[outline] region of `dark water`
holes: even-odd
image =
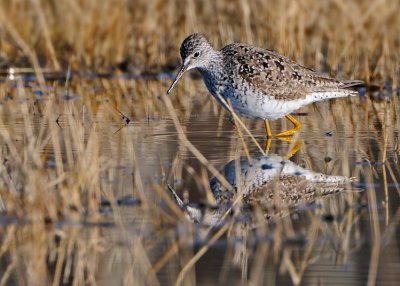
[[[222,238],[222,242],[208,251],[196,266],[195,280],[201,285],[231,284],[236,285],[249,283],[273,285],[291,285],[297,283],[304,285],[366,285],[369,279],[374,283],[371,272],[376,274],[376,285],[396,285],[400,275],[398,271],[400,265],[399,238],[400,234],[398,226],[399,214],[399,201],[398,182],[399,174],[398,155],[395,151],[395,145],[387,146],[387,162],[383,164],[377,142],[382,134],[361,129],[357,134],[358,145],[370,148],[371,155],[366,154],[354,145],[354,137],[347,134],[346,130],[337,131],[333,129],[313,130],[301,133],[302,148],[291,160],[303,166],[309,166],[312,170],[329,174],[355,176],[358,180],[353,190],[341,192],[302,208],[291,215],[295,229],[294,233],[285,237],[279,254],[274,254],[271,250],[274,239],[274,233],[269,233],[263,237],[249,241],[244,249],[240,238],[236,240],[231,236]],[[188,122],[188,137],[212,163],[221,168],[230,160],[230,149],[235,132],[225,131],[221,133],[211,129],[216,119],[209,115],[201,115]],[[184,179],[179,189],[188,190],[190,200],[201,200],[201,194],[196,193],[194,183]],[[272,144],[273,153],[286,154],[290,144],[276,139]],[[386,167],[393,168],[395,175],[384,182],[383,172]],[[196,169],[198,162],[188,153],[185,161]],[[379,238],[374,237],[373,223],[379,226]],[[283,257],[286,250],[293,262],[285,262]],[[291,244],[292,236],[296,238],[300,235],[300,242]],[[294,267],[291,274],[287,268],[288,264]],[[372,256],[373,246],[379,250]],[[376,209],[377,216],[372,215],[372,208]],[[345,200],[352,197],[350,206]],[[162,277],[166,278],[170,272],[165,272]],[[371,196],[375,197],[376,202],[371,202]],[[373,172],[373,179],[367,178]],[[310,238],[308,232],[315,232]],[[262,127],[258,124],[258,129],[262,131]],[[397,126],[388,126],[395,130]]]
[[[397,285],[400,278],[399,139],[400,130],[398,96],[394,94],[381,98],[375,94],[367,94],[361,97],[349,100],[325,102],[303,108],[297,118],[303,123],[303,129],[295,138],[301,145],[301,149],[288,160],[307,170],[328,175],[355,177],[356,181],[338,192],[294,205],[289,212],[271,219],[257,218],[255,227],[246,225],[249,214],[236,214],[210,232],[214,234],[225,225],[229,225],[228,229],[208,250],[187,273],[183,281],[183,285],[367,285]],[[96,130],[103,163],[111,166],[100,178],[105,189],[111,190],[115,198],[116,206],[106,196],[102,198],[101,219],[97,223],[61,221],[54,224],[54,237],[58,237],[57,230],[87,246],[100,240],[99,250],[93,247],[90,263],[95,269],[86,269],[100,285],[175,284],[182,269],[210,239],[205,234],[207,226],[190,222],[182,218],[166,223],[162,214],[151,207],[159,208],[173,217],[169,207],[155,190],[153,184],[160,184],[169,197],[165,183],[170,184],[185,203],[207,203],[206,187],[212,174],[180,140],[171,116],[149,86],[154,111],[146,115],[132,110],[132,106],[121,106],[121,112],[131,119],[128,124],[110,117],[108,113],[95,117],[89,113],[90,118],[83,126],[82,138],[87,139],[91,130]],[[245,155],[243,143],[226,113],[217,106],[199,83],[187,97],[180,98],[175,107],[187,138],[215,168],[221,171],[228,162]],[[56,100],[63,111],[58,121],[61,136],[67,137],[69,110],[65,105],[88,106],[85,95],[76,90],[67,94],[59,93],[57,99],[36,94],[34,89],[26,88],[35,96],[27,99],[28,106],[40,106],[41,102]],[[16,98],[4,98],[2,102],[3,130],[10,130],[16,146],[22,151],[27,145],[25,130],[26,124],[18,114],[20,101]],[[284,140],[273,139],[269,153],[285,157],[294,145]],[[23,229],[29,223],[4,215],[1,222],[3,242],[11,226]],[[266,141],[262,122],[243,121],[263,148]],[[56,267],[54,260],[57,244],[49,243],[47,257],[49,277],[53,277]],[[24,284],[18,278],[18,273],[25,273],[27,267],[17,263],[8,284]],[[245,134],[244,140],[251,156],[258,156],[259,151],[250,137]],[[57,151],[50,146],[48,152],[48,170],[54,170]],[[277,133],[291,126],[282,119],[272,123],[273,132]],[[16,244],[15,248],[30,262],[36,258],[24,246]],[[44,124],[39,112],[33,111],[31,125],[38,128]],[[0,274],[5,275],[12,251],[4,253]],[[77,265],[88,257],[75,255],[73,265]],[[66,285],[79,275],[75,272],[63,280]],[[165,82],[152,82],[159,90],[163,90]],[[137,188],[142,188],[146,202],[138,195]],[[63,146],[60,151],[63,158],[68,155]],[[10,148],[3,139],[2,149]],[[64,276],[68,263],[62,267]],[[73,153],[79,154],[79,150],[72,148]]]
[[[329,124],[317,129],[314,120],[324,123],[322,117],[311,108],[307,116],[299,118],[306,121],[298,138],[303,146],[290,160],[313,171],[337,175],[353,176],[357,178],[353,189],[341,192],[299,208],[290,215],[294,229],[294,233],[274,234],[275,223],[268,222],[271,232],[257,235],[257,229],[251,231],[248,240],[231,234],[225,235],[199,260],[186,283],[196,283],[200,285],[240,285],[248,283],[274,285],[292,285],[298,283],[302,285],[366,285],[369,278],[372,285],[375,280],[377,285],[396,285],[400,275],[399,228],[399,197],[398,186],[399,170],[396,140],[386,146],[386,163],[382,162],[382,144],[384,132],[361,127],[354,132],[354,127],[340,121],[338,128]],[[196,173],[203,169],[195,156],[181,147],[172,122],[166,118],[162,120],[135,122],[130,128],[144,131],[145,136],[137,139],[136,146],[141,146],[137,153],[143,163],[144,177],[163,180],[152,173],[160,158],[166,168],[170,168],[177,155],[181,166],[190,166]],[[234,149],[239,145],[236,131],[226,116],[220,119],[219,114],[194,112],[184,120],[187,137],[211,163],[220,169],[232,159],[237,158]],[[205,202],[204,191],[184,169],[169,180],[180,196],[191,202]],[[163,284],[175,283],[185,251],[193,254],[206,242],[201,238],[193,249],[190,242],[181,241],[181,254],[161,269],[157,276]],[[279,140],[273,140],[270,153],[284,155],[290,150],[290,143]],[[247,122],[263,147],[265,140],[261,123]],[[398,126],[390,122],[386,127],[388,132],[398,137]],[[257,153],[257,149],[247,137],[250,153]],[[272,251],[277,239],[281,240],[277,252]],[[374,233],[374,224],[378,225],[378,239]],[[155,254],[155,259],[163,254],[165,250]],[[163,131],[155,131],[163,123]],[[330,108],[323,102],[321,109]],[[389,175],[388,168],[392,169],[394,176]],[[158,152],[162,157],[152,157]],[[371,210],[376,209],[376,217]],[[387,173],[384,181],[383,171]],[[281,127],[276,123],[276,130]],[[373,255],[373,247],[377,249]]]

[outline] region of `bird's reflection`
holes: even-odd
[[[184,204],[174,191],[170,189],[176,201],[191,221],[197,224],[196,230],[197,238],[201,241],[214,234],[213,230],[226,230],[226,275],[221,275],[221,281],[228,281],[230,268],[241,269],[242,279],[247,280],[251,272],[251,279],[264,279],[263,271],[249,271],[249,264],[256,261],[274,273],[278,264],[279,269],[287,269],[294,284],[298,285],[302,280],[306,268],[316,261],[309,254],[313,252],[318,253],[319,247],[325,247],[324,251],[340,257],[347,257],[352,248],[359,247],[358,241],[351,239],[352,230],[356,224],[356,217],[353,208],[339,207],[340,203],[345,205],[342,197],[329,196],[346,189],[354,179],[346,176],[335,176],[316,172],[300,166],[281,156],[272,153],[266,156],[241,157],[226,164],[220,173],[232,187],[228,188],[215,177],[210,180],[210,188],[215,199],[215,207],[201,207],[190,204]],[[270,264],[268,258],[271,254],[274,262]],[[344,216],[348,218],[341,223],[339,218]],[[348,244],[349,240],[355,243]]]
[[[197,207],[196,205],[185,205],[171,187],[170,190],[173,194],[176,201],[192,221],[212,226],[216,224],[223,213],[232,208],[232,205],[239,195],[242,198],[240,206],[241,211],[257,208],[262,209],[265,217],[268,218],[289,214],[296,206],[311,203],[317,198],[329,195],[344,190],[348,184],[352,182],[354,178],[343,176],[336,176],[320,173],[301,167],[293,162],[275,154],[270,154],[267,156],[256,156],[249,159],[245,157],[241,157],[226,164],[221,173],[232,187],[226,189],[221,182],[214,176],[210,181],[210,188],[214,196],[216,202],[216,206],[210,209]]]

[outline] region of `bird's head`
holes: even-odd
[[[182,43],[180,49],[180,54],[183,62],[181,67],[175,79],[171,85],[167,92],[169,94],[183,74],[187,71],[196,68],[206,68],[212,59],[216,52],[206,38],[201,34],[196,33],[187,37]]]

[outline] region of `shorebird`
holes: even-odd
[[[274,120],[285,116],[295,126],[291,129],[280,133],[276,137],[286,137],[292,135],[301,129],[301,124],[290,113],[308,104],[326,99],[353,96],[357,95],[357,91],[351,90],[352,87],[362,84],[364,82],[357,80],[340,80],[332,78],[305,67],[273,51],[240,43],[229,44],[220,50],[216,50],[202,34],[195,33],[187,37],[183,42],[180,48],[180,53],[183,63],[176,77],[167,92],[169,94],[183,74],[187,71],[195,68],[199,70],[209,91],[223,107],[229,109],[226,103],[230,102],[235,112],[240,116],[264,120],[267,137],[271,138],[272,134],[268,120]]]

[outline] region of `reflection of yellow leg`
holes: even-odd
[[[268,152],[269,152],[272,140],[272,134],[271,129],[269,123],[267,119],[264,120],[266,133],[267,134],[267,138],[265,150],[265,153],[268,154]]]
[[[289,151],[285,157],[285,159],[288,159],[295,155],[301,148],[302,144],[298,141],[294,141],[293,138],[289,137],[282,137],[278,139],[291,143],[295,142],[293,148]]]
[[[265,126],[265,127],[268,139],[272,138],[272,134],[269,123],[267,119],[264,120]]]
[[[268,155],[270,148],[272,140],[270,137],[268,137],[266,143],[265,151],[266,155]]]
[[[286,118],[294,124],[294,128],[291,129],[281,133],[277,134],[276,137],[284,137],[291,136],[295,133],[299,131],[301,128],[301,123],[294,118],[293,116],[289,115],[287,115]]]

